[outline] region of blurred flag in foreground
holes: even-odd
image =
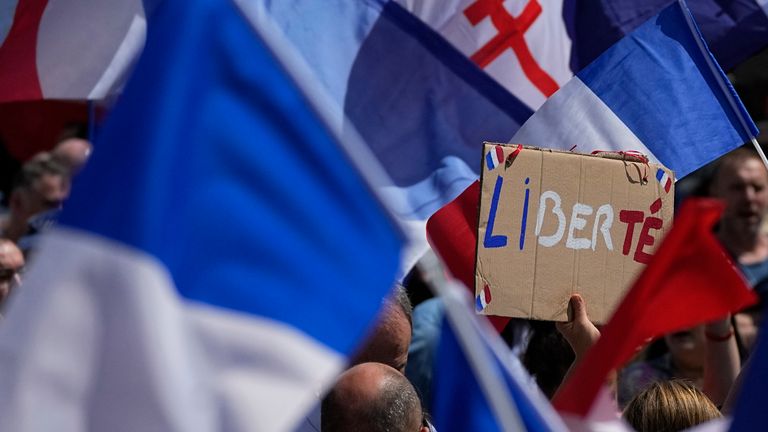
[[[103,130],[91,163],[79,176],[58,227],[43,240],[25,284],[12,303],[0,329],[0,429],[11,431],[151,431],[288,430],[314,402],[314,392],[334,378],[366,330],[393,282],[402,238],[394,224],[327,124],[299,88],[294,72],[276,58],[274,35],[259,25],[253,26],[232,1],[167,0],[158,5],[143,57]]]
[[[677,1],[620,41],[582,71],[549,99],[522,127],[513,138],[512,142],[544,147],[588,153],[595,150],[612,151],[638,151],[674,170],[679,178],[749,140],[758,132],[727,80],[708,51],[684,4]],[[457,250],[474,250],[476,234],[476,216],[480,188],[470,186],[462,196],[439,211],[428,221],[428,235],[455,275],[473,274],[474,261],[460,255]],[[471,288],[474,283],[465,281]],[[454,209],[459,204],[463,210]]]
[[[742,387],[737,397],[735,406],[732,412],[733,420],[730,430],[735,432],[742,431],[751,431],[760,425],[768,424],[768,410],[766,410],[766,386],[768,386],[768,320],[763,319],[759,333],[759,339],[754,351],[742,372],[741,382]]]
[[[518,360],[509,350],[499,336],[485,323],[485,319],[474,314],[468,305],[469,297],[459,284],[451,283],[442,288],[446,311],[436,359],[433,382],[432,413],[435,427],[439,432],[488,431],[562,431],[567,430],[557,414]]]
[[[712,231],[722,212],[722,203],[709,199],[688,199],[676,216],[674,224],[644,271],[638,278],[603,329],[599,340],[588,352],[555,396],[553,403],[561,413],[585,417],[593,407],[593,403],[609,372],[624,365],[648,339],[717,319],[753,304],[757,299],[729,258]]]
[[[100,99],[111,96],[120,91],[131,68],[144,45],[146,34],[146,15],[159,0],[106,0],[92,1],[70,0],[16,0],[0,2],[0,102],[46,99]]]

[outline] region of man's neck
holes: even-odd
[[[753,231],[741,231],[729,230],[726,228],[718,232],[718,237],[726,249],[742,264],[750,264],[768,259],[768,239],[764,234],[760,233],[758,227]]]

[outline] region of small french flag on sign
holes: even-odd
[[[490,150],[486,155],[486,161],[488,170],[492,170],[499,166],[504,160],[504,155],[502,146],[498,145]]]
[[[486,283],[481,293],[476,296],[476,308],[478,312],[483,311],[491,301],[491,297],[490,288]]]
[[[656,177],[659,182],[663,187],[665,191],[665,192],[669,192],[671,187],[672,181],[670,177],[666,171],[660,168],[659,168],[657,172]]]

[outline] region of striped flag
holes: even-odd
[[[484,318],[472,313],[468,306],[469,299],[467,293],[454,281],[439,289],[445,305],[446,316],[444,320],[434,368],[431,412],[436,430],[441,432],[490,431],[566,431],[565,425],[518,360],[509,350],[499,336],[488,324]]]
[[[656,178],[659,183],[667,193],[671,190],[672,180],[666,170],[659,168],[656,174]]]
[[[487,153],[485,158],[488,170],[492,170],[502,164],[504,160],[503,149],[501,146],[495,146]]]
[[[597,151],[637,151],[666,166],[679,178],[750,140],[757,133],[757,129],[724,75],[707,49],[684,2],[675,2],[611,48],[577,75],[543,104],[512,138],[512,142],[586,153]],[[472,186],[456,202],[461,202],[463,211],[456,210],[451,203],[436,213],[428,223],[428,235],[454,274],[461,275],[469,287],[473,286],[472,279],[463,277],[474,274],[474,258],[460,252],[465,248],[473,250],[476,240],[476,215],[480,189]],[[671,184],[672,176],[667,172],[668,179],[661,185]]]
[[[0,430],[21,432],[40,431],[289,431],[316,401],[314,394],[333,380],[366,332],[393,282],[403,237],[353,161],[360,159],[353,142],[342,142],[314,97],[302,89],[312,89],[266,23],[246,20],[246,14],[230,1],[166,0],[158,6],[144,52],[124,92],[98,138],[93,157],[78,178],[57,227],[42,240],[24,286],[10,305],[0,331]]]
[[[480,294],[476,295],[476,309],[478,312],[482,312],[492,300],[491,294],[490,287],[486,284]]]

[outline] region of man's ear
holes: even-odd
[[[421,427],[419,432],[430,432],[429,427],[427,426],[423,426]]]

